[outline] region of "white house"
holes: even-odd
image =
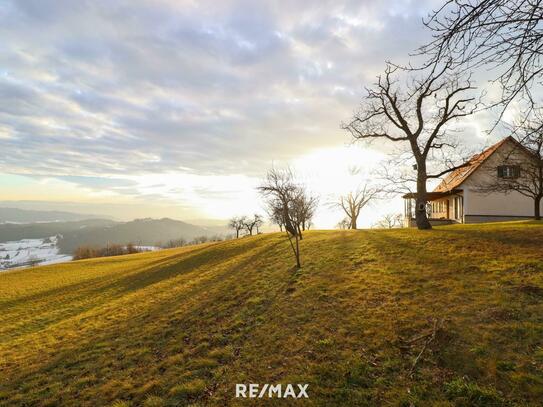
[[[530,152],[521,145],[512,137],[507,137],[469,160],[466,165],[448,174],[434,190],[428,193],[429,204],[428,209],[431,224],[456,223],[474,223],[529,219],[534,217],[534,200],[516,191],[500,192],[482,192],[481,186],[491,184],[499,178],[508,179],[521,177],[522,163],[534,159]],[[414,194],[405,194],[405,226],[414,226],[414,213],[415,207]],[[543,203],[540,208],[543,212]]]

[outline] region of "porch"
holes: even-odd
[[[425,208],[429,221],[432,226],[443,225],[457,223],[464,223],[464,214],[463,191],[458,189],[444,192],[431,192],[427,194],[428,201]],[[416,226],[415,218],[416,202],[416,193],[404,194],[404,227],[412,227]]]

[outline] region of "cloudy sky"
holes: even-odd
[[[0,7],[0,201],[37,201],[26,205],[108,214],[121,218],[169,216],[180,219],[224,218],[262,209],[254,189],[270,166],[292,165],[310,188],[323,196],[316,226],[332,227],[342,216],[325,205],[330,198],[357,184],[383,156],[381,151],[353,144],[346,133],[340,129],[340,123],[348,119],[363,97],[363,86],[370,85],[387,60],[406,62],[409,53],[429,38],[420,20],[440,2],[402,1],[197,1],[167,0],[88,1],[3,0]],[[385,210],[401,209],[401,202],[380,204],[365,215],[366,226]],[[362,167],[362,176],[349,176],[350,166]]]

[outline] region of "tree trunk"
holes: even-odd
[[[300,254],[299,241],[298,236],[295,236],[296,242],[296,248],[295,252],[296,260],[296,265],[298,269],[301,268]]]
[[[302,231],[300,227],[300,225],[297,226],[298,232],[299,240],[303,240]]]
[[[351,229],[356,230],[357,228],[357,218],[354,216],[352,216],[351,219]]]
[[[239,230],[236,230],[236,239],[240,238],[239,237]]]
[[[536,196],[534,200],[534,219],[537,220],[541,220],[540,208],[542,197],[543,196]]]
[[[417,228],[420,230],[433,229],[428,219],[426,208],[427,201],[426,178],[426,172],[424,166],[418,165],[419,171],[417,177],[417,192],[415,212],[415,217]]]

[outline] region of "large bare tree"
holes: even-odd
[[[364,140],[370,142],[378,139],[401,147],[390,154],[409,159],[416,172],[416,176],[400,180],[414,183],[416,187],[416,224],[419,229],[432,229],[427,216],[426,205],[428,200],[427,183],[429,179],[439,178],[456,169],[465,165],[465,157],[454,160],[458,144],[451,135],[450,123],[473,113],[477,110],[480,101],[469,92],[474,89],[469,76],[465,77],[450,71],[451,62],[415,73],[409,72],[403,80],[401,74],[407,74],[393,65],[387,64],[384,74],[379,76],[374,86],[369,89],[360,109],[349,122],[341,126],[349,132],[355,140]]]
[[[521,94],[533,103],[532,90],[534,85],[541,84],[543,69],[540,59],[543,52],[543,0],[446,0],[442,6],[431,14],[425,23],[434,33],[433,40],[420,49],[420,53],[429,58],[428,65],[441,61],[452,59],[456,65],[463,65],[466,70],[484,66],[494,71],[493,79],[500,83],[503,92],[500,102],[504,104],[504,109]]]
[[[533,215],[536,220],[541,220],[541,202],[543,198],[543,116],[534,110],[529,120],[523,117],[518,120],[512,131],[516,140],[516,144],[511,150],[501,153],[499,158],[502,164],[497,169],[489,167],[486,180],[477,186],[478,191],[484,193],[492,193],[497,192],[506,194],[515,191],[531,199],[534,207]]]
[[[353,192],[350,192],[345,195],[340,196],[334,206],[338,207],[343,210],[349,225],[348,229],[357,229],[357,223],[361,210],[367,205],[377,196],[380,191],[379,189],[371,186],[366,182],[362,187],[357,189]]]

